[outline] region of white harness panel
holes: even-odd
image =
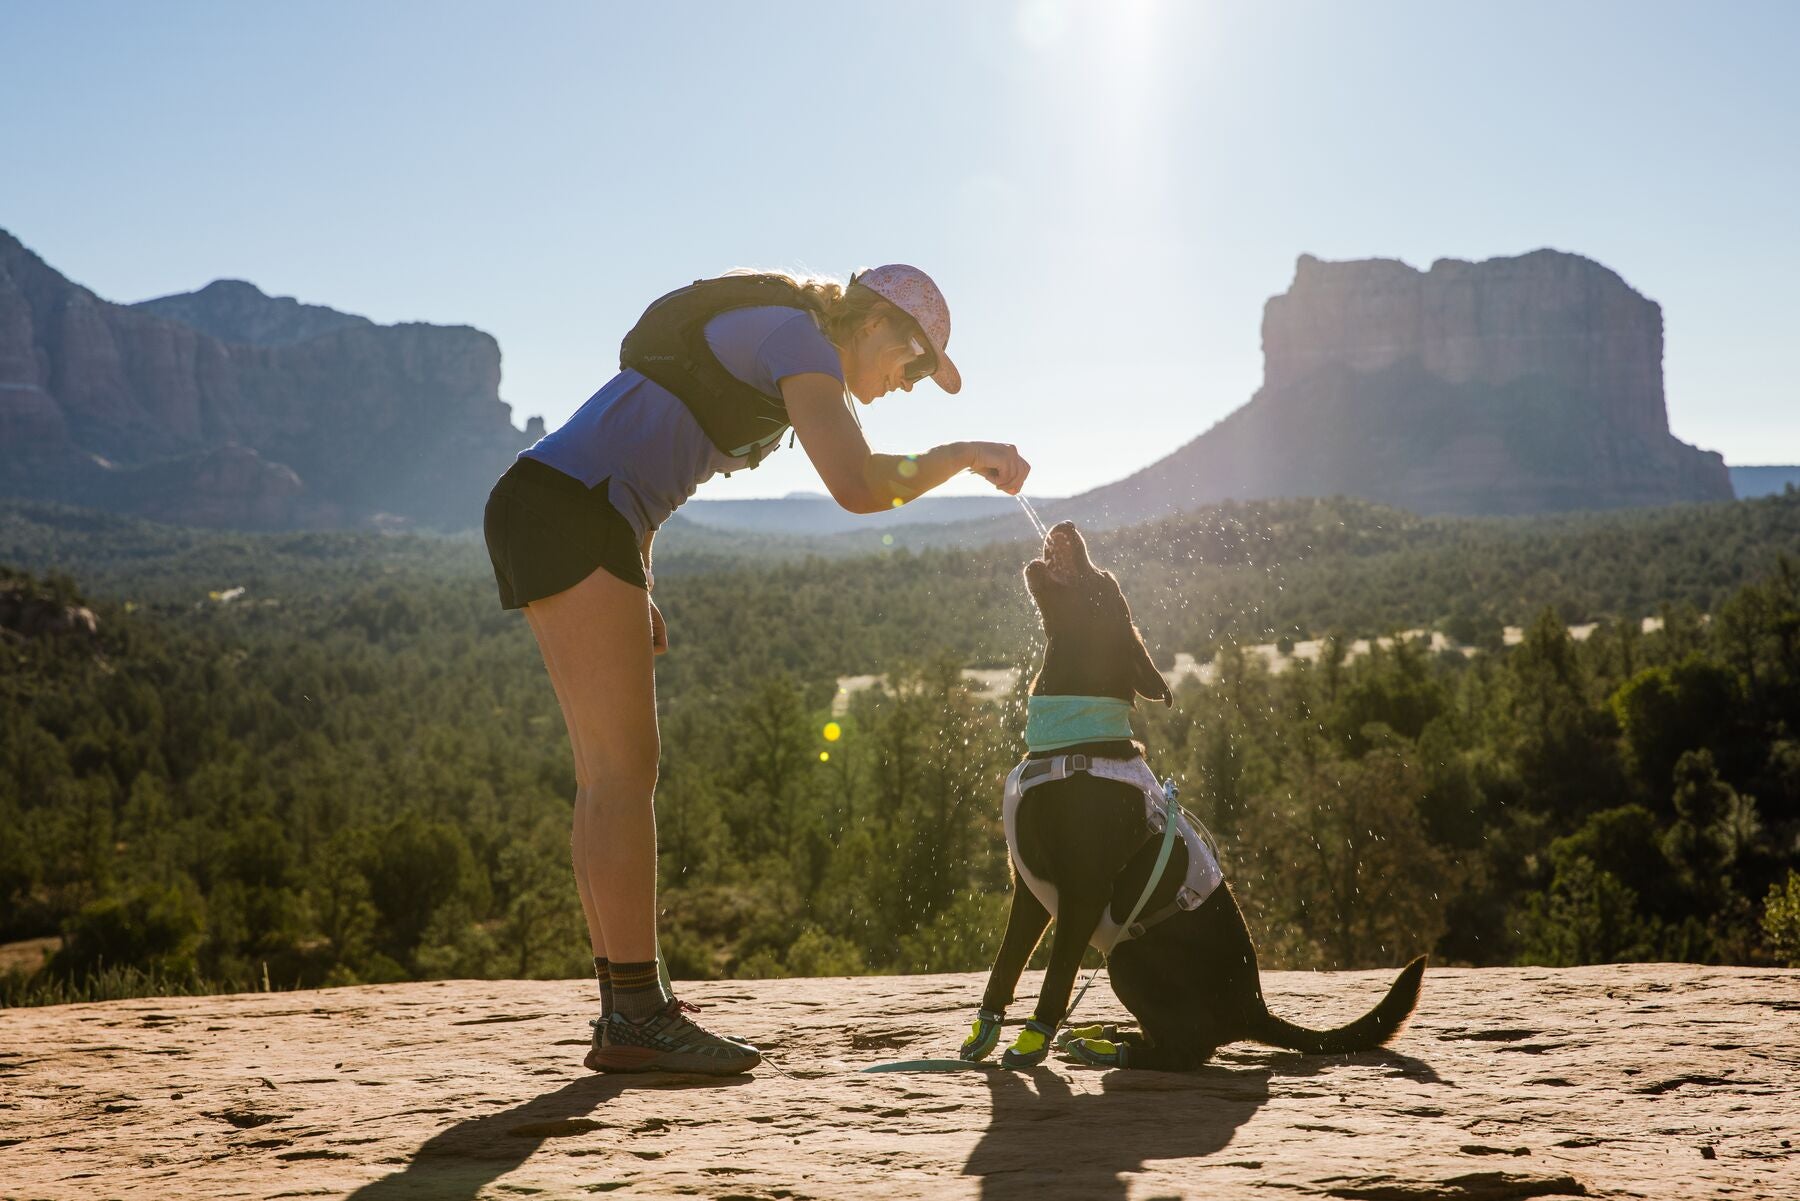
[[[1159,836],[1164,832],[1163,818],[1165,799],[1161,786],[1143,758],[1105,759],[1081,756],[1059,755],[1047,760],[1023,760],[1006,778],[1003,803],[1003,824],[1010,857],[1019,878],[1054,917],[1057,913],[1057,887],[1032,873],[1020,856],[1017,827],[1017,810],[1025,792],[1040,784],[1083,773],[1068,764],[1071,759],[1085,759],[1085,774],[1121,782],[1138,788],[1144,797],[1146,823],[1152,833]],[[1224,881],[1213,845],[1184,810],[1176,809],[1177,835],[1187,849],[1189,867],[1175,902],[1185,911],[1199,907]],[[1114,920],[1109,903],[1089,943],[1105,955],[1134,935]],[[1028,767],[1051,764],[1049,771],[1022,785],[1021,776]],[[1138,933],[1142,933],[1144,915],[1140,914]]]

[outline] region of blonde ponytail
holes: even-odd
[[[761,270],[741,268],[730,271],[727,275],[749,275],[772,276],[785,279],[800,289],[799,302],[812,312],[821,330],[832,343],[840,348],[845,347],[856,329],[870,316],[898,311],[886,300],[875,292],[856,283],[854,275],[848,287],[829,276],[804,275],[783,270]]]

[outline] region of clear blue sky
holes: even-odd
[[[951,300],[964,393],[888,397],[864,417],[876,447],[904,451],[963,436],[1015,440],[1037,466],[1031,493],[1061,495],[1122,476],[1194,436],[1247,399],[1260,381],[1260,309],[1290,282],[1296,256],[1478,259],[1550,246],[1598,258],[1664,307],[1669,417],[1677,435],[1739,463],[1800,462],[1800,70],[1800,3],[1194,3],[1144,0],[849,4],[125,4],[0,0],[0,223],[66,274],[111,300],[136,301],[228,277],[377,319],[473,324],[498,336],[513,413],[561,421],[611,373],[619,337],[647,302],[673,285],[740,264],[833,272],[898,259],[932,271]],[[757,496],[819,486],[798,451],[706,489],[710,496]]]

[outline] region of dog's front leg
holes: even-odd
[[[1036,1008],[1025,1028],[1002,1058],[1003,1065],[1009,1067],[1030,1067],[1042,1063],[1048,1053],[1056,1030],[1066,1014],[1073,983],[1086,947],[1110,898],[1102,892],[1092,897],[1081,896],[1071,889],[1064,889],[1058,897],[1058,910],[1050,958]]]
[[[1009,918],[1001,946],[997,954],[970,1037],[962,1044],[960,1058],[971,1061],[981,1060],[997,1045],[1001,1021],[1024,968],[1049,922],[1048,912],[1032,891],[1023,885],[1015,872]]]

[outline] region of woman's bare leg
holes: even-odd
[[[579,584],[556,595],[531,602],[525,611],[558,691],[576,760],[577,789],[572,842],[577,879],[596,951],[619,963],[655,960],[656,843],[653,801],[660,747],[656,722],[649,605],[646,592],[598,569]]]
[[[585,854],[582,849],[587,845],[586,824],[587,806],[579,804],[574,806],[571,845],[572,865],[580,902],[589,932],[592,953],[595,958],[607,958],[603,929],[588,881],[584,865]],[[566,688],[556,663],[545,651],[544,661],[568,730],[575,763],[578,798],[587,787],[585,776],[586,766],[580,748],[580,732],[578,726],[569,721],[569,702],[566,698]],[[528,605],[523,611],[536,636],[538,623]],[[544,645],[544,638],[540,635],[538,639],[541,652]]]

